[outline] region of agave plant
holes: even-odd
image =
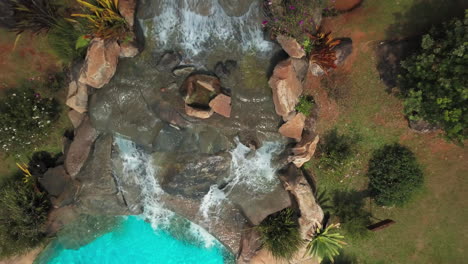
[[[327,72],[331,69],[337,68],[335,63],[336,59],[336,52],[334,49],[339,43],[340,45],[340,40],[336,40],[331,37],[331,32],[326,33],[317,33],[315,36],[308,33],[308,37],[312,43],[311,51],[309,56],[310,62],[317,64],[320,67],[326,72]]]
[[[89,13],[83,14],[72,14],[73,17],[78,17],[86,19],[88,23],[88,29],[93,36],[102,39],[108,39],[123,40],[127,38],[129,27],[125,19],[123,18],[118,9],[119,1],[117,0],[78,0],[76,1],[89,11]]]
[[[346,243],[341,240],[345,237],[335,231],[339,228],[339,224],[330,224],[326,228],[320,227],[317,228],[316,233],[313,239],[312,239],[307,247],[308,253],[309,254],[318,258],[320,262],[327,257],[332,263],[335,256],[339,255],[339,251]]]
[[[290,259],[297,251],[303,242],[300,236],[298,228],[299,227],[294,215],[294,212],[290,207],[275,214],[269,216],[258,226],[256,228],[260,233],[263,246],[276,258]]]
[[[13,11],[13,26],[11,30],[19,34],[27,30],[29,30],[37,34],[42,32],[47,31],[58,23],[58,12],[57,6],[50,3],[50,0],[7,0],[7,4]]]

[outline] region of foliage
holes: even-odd
[[[331,32],[325,33],[320,32],[315,35],[308,34],[308,38],[312,41],[312,47],[310,52],[308,53],[309,55],[310,62],[317,64],[323,70],[327,73],[331,69],[338,67],[335,63],[336,59],[336,52],[334,48],[342,41],[336,40],[331,37]]]
[[[59,111],[57,102],[53,99],[43,98],[40,94],[35,92],[32,88],[26,87],[21,87],[18,89],[12,89],[7,92],[5,97],[0,99],[0,146],[5,153],[16,154],[27,149],[30,149],[45,136],[53,123],[58,117]]]
[[[388,206],[396,205],[400,206],[409,200],[415,190],[421,187],[423,182],[423,174],[419,164],[414,155],[408,148],[398,144],[387,145],[375,151],[369,163],[368,176],[370,180],[369,184],[369,188],[377,203],[378,204]]]
[[[423,36],[420,51],[401,63],[405,71],[400,77],[399,85],[405,100],[405,114],[412,120],[418,120],[423,119],[444,129],[447,137],[460,142],[467,138],[468,122],[468,73],[468,9],[464,20],[455,19],[429,31],[429,34]]]
[[[37,189],[34,181],[23,183],[17,179],[8,181],[0,187],[0,204],[3,204],[0,208],[0,257],[3,257],[20,254],[29,249],[38,245],[45,237],[45,225],[47,218],[48,212],[51,206],[46,193]]]
[[[77,46],[77,44],[83,36],[84,33],[80,30],[79,25],[73,26],[69,21],[62,20],[52,27],[47,36],[48,42],[52,49],[55,55],[64,63],[69,64],[75,60],[84,57],[86,50],[87,44],[89,44],[89,41],[83,45],[83,44]]]
[[[340,222],[344,230],[350,235],[358,238],[367,236],[369,231],[366,227],[371,224],[370,213],[363,209],[364,205],[364,198],[361,192],[354,191],[338,191],[334,193],[332,201],[332,213],[339,218]]]
[[[320,8],[322,4],[321,1],[311,0],[282,0],[278,1],[266,0],[264,4],[265,15],[268,19],[263,21],[263,26],[270,29],[274,35],[286,35],[298,39],[303,39],[306,33],[311,34],[315,33],[317,26],[313,17],[320,15]]]
[[[340,254],[340,249],[346,244],[343,240],[344,236],[335,231],[339,228],[339,224],[331,224],[324,228],[322,227],[317,227],[316,233],[311,241],[307,247],[308,251],[308,254],[318,257],[320,263],[323,259],[327,259],[333,262],[334,257]]]
[[[93,1],[87,0],[76,0],[89,12],[85,14],[72,14],[72,16],[86,19],[89,32],[95,37],[103,39],[113,39],[123,41],[128,39],[129,25],[119,12],[118,7],[118,0],[97,0]]]
[[[323,138],[318,147],[319,159],[319,163],[320,167],[327,169],[338,169],[344,165],[356,152],[356,146],[360,139],[358,135],[352,135],[340,134],[336,128],[334,128],[326,133]]]
[[[49,0],[6,0],[13,11],[14,9],[14,24],[12,30],[19,34],[27,30],[37,34],[42,32],[47,31],[57,24],[58,18],[57,20],[58,14],[57,12],[58,8]]]
[[[309,96],[302,96],[299,98],[299,102],[296,106],[296,110],[306,116],[310,116],[315,105],[313,98]]]
[[[288,259],[292,257],[294,253],[298,250],[302,243],[298,228],[299,228],[295,214],[291,208],[288,208],[269,216],[258,226],[256,228],[260,233],[262,242],[264,247],[271,252],[274,257]]]

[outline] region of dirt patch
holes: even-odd
[[[361,4],[363,0],[336,0],[335,3],[335,9],[339,11],[349,11],[354,9],[361,5]]]

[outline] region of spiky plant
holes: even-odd
[[[78,3],[88,10],[88,13],[82,14],[72,14],[73,17],[77,17],[84,18],[88,22],[87,25],[89,32],[95,37],[103,39],[107,39],[122,40],[126,39],[129,31],[129,27],[127,21],[123,18],[118,9],[119,1],[117,0],[77,0]]]
[[[309,254],[318,258],[320,262],[326,258],[333,262],[335,256],[339,255],[339,251],[346,243],[342,240],[344,236],[335,231],[339,228],[339,224],[330,224],[325,228],[321,227],[317,227],[316,233],[312,240],[309,243],[307,247],[308,253]]]
[[[50,3],[50,0],[6,0],[8,5],[13,11],[13,26],[11,30],[19,34],[27,30],[37,34],[48,30],[57,24],[58,19],[57,6]]]
[[[325,33],[320,32],[315,35],[308,34],[308,37],[312,43],[312,47],[309,56],[310,62],[317,64],[323,71],[327,72],[331,69],[337,68],[335,63],[336,57],[336,52],[334,49],[339,43],[340,45],[340,40],[333,39],[331,36],[331,32]]]
[[[269,216],[258,226],[256,228],[259,232],[261,236],[261,240],[263,245],[274,257],[288,259],[294,255],[303,243],[299,233],[297,220],[294,212],[290,207],[279,212]]]

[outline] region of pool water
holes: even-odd
[[[78,249],[65,249],[63,246],[56,242],[49,246],[36,261],[37,264],[141,264],[224,264],[225,249],[220,246],[215,246],[207,248],[202,246],[196,246],[176,239],[165,231],[161,230],[155,231],[150,224],[137,217],[131,216],[126,219],[117,229],[101,236],[92,242]]]

